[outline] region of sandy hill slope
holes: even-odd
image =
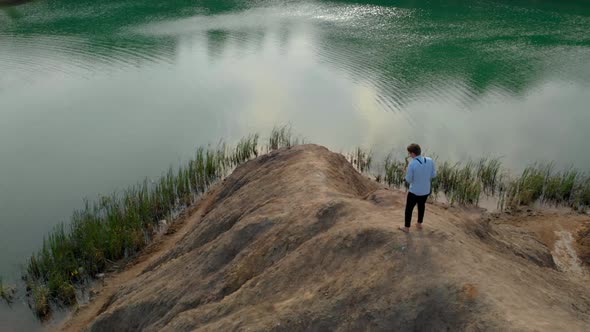
[[[575,238],[579,227],[588,224],[588,216],[530,212],[517,216],[482,215],[482,211],[449,208],[436,204],[428,204],[425,230],[407,235],[396,229],[403,219],[404,193],[386,189],[356,172],[342,156],[316,145],[305,145],[273,152],[242,165],[214,191],[196,217],[189,220],[170,247],[144,263],[133,277],[112,289],[112,293],[88,323],[90,331],[304,331],[488,331],[502,330],[525,331],[588,331],[590,327],[590,289],[587,270],[577,259]]]

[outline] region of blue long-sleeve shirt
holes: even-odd
[[[431,182],[436,176],[436,167],[434,161],[428,157],[418,156],[412,160],[408,166],[405,179],[410,185],[409,191],[414,194],[420,196],[431,194]]]

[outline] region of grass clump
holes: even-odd
[[[563,204],[570,205],[574,194],[575,185],[577,180],[578,174],[577,170],[570,169],[562,172],[558,172],[555,174],[548,173],[546,178],[543,196],[543,201],[557,204]]]
[[[244,138],[237,143],[235,150],[232,162],[235,164],[240,164],[252,158],[252,156],[257,157],[258,155],[258,147],[259,135],[255,134]]]
[[[357,147],[353,152],[348,154],[348,161],[361,173],[369,171],[371,167],[373,156],[372,151],[364,151],[361,147]]]
[[[32,303],[29,304],[37,316],[41,318],[45,318],[49,316],[51,311],[50,306],[50,291],[45,285],[41,284],[36,284],[32,286],[31,291]]]
[[[526,167],[519,179],[512,183],[512,187],[509,193],[509,201],[511,206],[528,205],[538,200],[543,194],[545,182],[548,172],[537,165]]]
[[[503,179],[501,163],[499,159],[494,159],[484,158],[477,162],[469,161],[465,163],[452,163],[448,161],[440,163],[436,159],[437,165],[437,176],[432,183],[432,193],[435,198],[441,193],[445,195],[451,204],[473,204],[477,205],[483,192],[490,195],[495,194],[501,187]],[[409,163],[409,159],[404,159],[395,160],[389,154],[384,162],[383,173],[377,176],[390,186],[400,188],[405,185],[407,189],[405,181],[406,170]]]
[[[537,202],[559,206],[566,206],[578,209],[584,209],[590,205],[590,180],[586,178],[577,170],[571,168],[561,171],[556,171],[553,164],[534,164],[526,168],[519,178],[510,182],[507,187],[506,201],[510,207],[515,207],[521,205],[530,205]]]
[[[576,210],[585,211],[590,207],[590,176],[572,168],[559,171],[551,164],[534,164],[526,167],[520,176],[515,178],[509,176],[508,170],[504,169],[500,158],[483,158],[477,161],[472,161],[453,163],[448,161],[438,162],[437,158],[433,158],[437,164],[437,176],[432,183],[432,193],[435,200],[439,194],[443,193],[451,205],[457,204],[464,205],[478,205],[482,195],[498,197],[498,209],[503,210],[537,202],[559,206],[571,207]],[[405,181],[405,177],[408,161],[401,158],[395,160],[390,153],[385,159],[382,168],[376,176],[377,180],[395,188],[408,187]],[[372,160],[372,153],[358,148],[352,153],[347,155],[347,159],[360,171],[364,172],[370,169]]]
[[[583,178],[580,175],[579,180],[574,189],[573,208],[584,211],[590,207],[590,176]]]
[[[284,126],[282,127],[277,127],[273,128],[269,140],[268,147],[269,151],[276,150],[280,148],[287,147],[291,147],[292,143],[292,134],[290,126]]]
[[[405,170],[407,166],[407,162],[396,160],[394,160],[390,154],[386,158],[384,162],[384,174],[381,176],[386,184],[391,187],[400,188],[406,183],[404,182],[405,176]]]
[[[11,304],[14,300],[14,295],[15,297],[16,290],[14,287],[5,285],[3,281],[2,277],[0,277],[0,298],[2,298],[7,304]]]
[[[439,167],[437,176],[433,181],[433,192],[436,196],[441,190],[446,195],[451,205],[456,204],[460,204],[464,205],[471,204],[477,205],[481,195],[483,187],[482,180],[478,177],[483,161],[477,164],[471,161],[464,164],[458,163],[452,164],[449,162],[444,162]]]
[[[286,125],[281,127],[274,127],[271,132],[268,142],[267,151],[271,151],[276,150],[282,148],[288,148],[305,143],[306,142],[302,139],[293,136],[291,125]]]
[[[494,195],[498,189],[499,186],[502,181],[502,166],[501,162],[497,157],[496,159],[482,158],[477,164],[477,177],[481,183],[482,188],[483,192],[489,195]]]

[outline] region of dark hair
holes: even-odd
[[[407,151],[410,153],[414,153],[416,155],[421,155],[421,149],[420,145],[416,144],[417,143],[412,143],[407,147]]]

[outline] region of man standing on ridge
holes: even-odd
[[[421,155],[421,147],[417,144],[413,144],[408,145],[407,150],[412,160],[407,167],[405,181],[410,185],[408,193],[405,214],[405,227],[400,226],[399,229],[406,233],[410,230],[412,216],[415,205],[418,205],[418,220],[417,229],[421,230],[425,212],[425,205],[428,198],[431,193],[431,182],[436,176],[436,169],[434,161],[430,158]]]

